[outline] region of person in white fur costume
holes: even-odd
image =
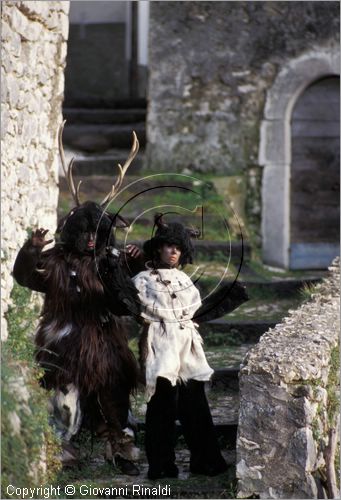
[[[140,358],[145,378],[147,403],[145,447],[149,465],[148,476],[150,480],[166,477],[177,477],[178,469],[175,463],[175,419],[180,420],[185,439],[191,453],[190,464],[190,471],[195,474],[214,475],[224,472],[228,467],[220,451],[204,389],[204,383],[209,380],[213,372],[207,362],[202,345],[203,341],[192,318],[201,305],[200,293],[188,276],[177,267],[192,262],[193,248],[190,238],[195,234],[181,224],[175,222],[166,224],[160,215],[156,217],[157,230],[154,237],[144,244],[144,253],[152,259],[146,263],[147,270],[141,272],[133,278],[141,303],[141,316],[144,326],[140,341]],[[244,297],[238,304],[247,300],[243,289]]]

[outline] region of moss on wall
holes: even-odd
[[[330,428],[335,428],[337,418],[339,418],[340,406],[340,346],[339,344],[331,351],[330,365],[330,369],[328,378],[327,395],[328,393],[327,407],[328,423]],[[337,486],[340,490],[340,444],[336,448],[336,453],[334,462],[336,475]]]

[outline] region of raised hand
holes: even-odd
[[[132,244],[128,244],[127,246],[126,244],[125,251],[133,258],[138,258],[141,254],[141,250],[137,246]]]
[[[45,240],[45,237],[48,232],[49,231],[42,228],[40,228],[35,230],[32,234],[31,239],[32,246],[43,249],[43,247],[52,242],[53,242],[53,239],[47,240]]]

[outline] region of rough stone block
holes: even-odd
[[[21,38],[19,34],[12,30],[9,24],[3,19],[1,23],[1,27],[2,31],[1,35],[3,44],[2,49],[9,52],[10,55],[14,57],[20,57],[21,51]],[[7,12],[5,9],[4,18]]]
[[[327,389],[335,391],[335,387],[328,386],[334,378],[330,379],[323,372],[331,370],[331,354],[338,342],[339,306],[339,270],[334,265],[330,274],[317,288],[311,300],[289,314],[282,322],[264,334],[257,345],[250,350],[243,362],[240,372],[240,406],[237,445],[237,457],[238,497],[281,498],[326,498],[322,483],[318,479],[318,470],[325,468],[323,452],[328,439],[328,434],[332,420],[328,404]]]
[[[43,33],[43,29],[42,25],[37,22],[31,21],[17,8],[13,6],[10,16],[10,21],[12,29],[21,36],[24,40],[33,41],[37,41],[41,37]]]
[[[29,17],[37,17],[44,21],[49,17],[50,8],[47,2],[35,1],[30,0],[28,1],[24,1],[20,2],[19,7],[23,14]],[[51,4],[52,2],[48,2]]]
[[[286,267],[288,262],[288,247],[287,243],[289,235],[288,217],[286,199],[288,195],[288,172],[289,166],[284,164],[273,164],[265,167],[263,177],[262,193],[263,205],[262,233],[263,251],[263,258],[264,262],[282,267]]]
[[[312,82],[331,74],[335,74],[335,63],[332,59],[333,53],[332,49],[328,50],[316,48],[313,52],[306,51],[302,56],[292,61],[281,69],[273,85],[268,93],[264,114],[265,118],[269,120],[283,120],[291,110],[300,93]]]
[[[63,0],[58,2],[59,6],[59,10],[63,12],[68,15],[69,14],[70,6],[70,1],[67,1]]]
[[[69,35],[69,20],[67,15],[62,13],[60,13],[59,19],[60,21],[61,31],[62,37],[63,35],[64,40],[67,40]]]
[[[288,163],[290,156],[290,149],[288,148],[289,142],[287,138],[287,134],[290,133],[289,129],[283,120],[262,120],[260,132],[261,136],[258,161],[259,165],[264,166],[271,164]]]

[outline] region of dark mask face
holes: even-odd
[[[61,243],[69,250],[84,254],[91,254],[95,251],[97,255],[104,250],[105,246],[110,245],[114,246],[115,242],[113,231],[113,223],[112,225],[113,216],[102,210],[100,206],[93,202],[85,202],[80,206],[75,208],[64,218],[60,222],[57,230],[60,234]]]

